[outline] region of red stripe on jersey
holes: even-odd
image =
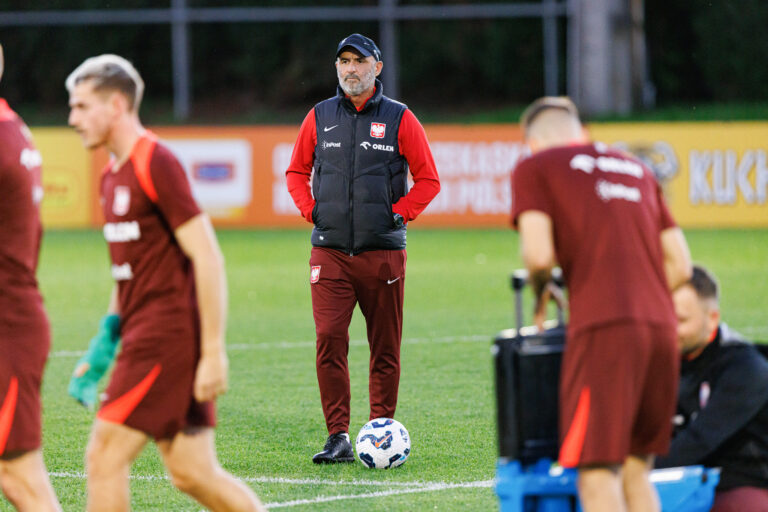
[[[4,453],[5,447],[9,436],[15,413],[18,394],[18,380],[16,377],[12,377],[7,392],[6,397],[0,410],[0,456]]]
[[[138,405],[148,392],[161,371],[161,364],[156,364],[148,374],[133,388],[106,406],[101,408],[97,416],[99,419],[110,422],[122,424]]]
[[[560,451],[559,462],[562,467],[574,467],[578,466],[583,448],[588,422],[590,407],[590,388],[584,387],[580,393],[578,404],[571,424]]]
[[[16,113],[9,107],[5,99],[0,98],[0,121],[6,121],[14,119],[17,117]]]
[[[154,133],[147,131],[137,142],[132,151],[130,158],[133,163],[136,176],[143,190],[152,202],[157,203],[158,197],[150,172],[150,162],[153,151],[157,142],[157,138]]]

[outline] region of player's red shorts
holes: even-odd
[[[676,407],[679,359],[675,327],[671,325],[657,325],[629,321],[606,324],[569,333],[563,358],[560,391],[560,433],[561,439],[560,464],[567,467],[622,464],[628,455],[646,455],[667,453],[672,430],[671,422]]]
[[[47,319],[43,316],[38,324],[29,329],[12,333],[0,329],[0,457],[8,457],[38,449],[41,445],[41,404],[40,391],[43,372],[50,346],[50,337]]]
[[[132,341],[125,343],[120,353],[98,415],[99,420],[122,424],[143,432],[156,439],[168,439],[189,427],[214,427],[216,422],[214,402],[199,403],[193,398],[193,385],[199,354],[199,342],[193,337],[182,337],[177,339],[163,339]]]

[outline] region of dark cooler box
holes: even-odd
[[[558,392],[560,368],[566,331],[562,310],[558,309],[558,321],[547,321],[548,328],[541,333],[534,327],[522,327],[522,293],[527,281],[527,272],[517,270],[512,277],[512,287],[514,291],[517,322],[517,328],[503,330],[497,334],[492,348],[495,372],[499,450],[500,457],[518,460],[525,464],[534,462],[541,458],[558,459]],[[555,277],[555,283],[560,285],[559,275]]]

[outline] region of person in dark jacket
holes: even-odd
[[[370,419],[394,416],[398,395],[406,255],[406,224],[417,217],[439,192],[439,178],[424,130],[412,112],[403,104],[384,96],[382,84],[377,78],[383,67],[380,50],[372,40],[360,34],[351,34],[338,44],[335,64],[339,83],[336,96],[319,103],[308,113],[302,124],[286,176],[288,189],[302,216],[314,225],[309,277],[317,339],[316,365],[323,411],[329,435],[323,450],[312,457],[315,463],[353,462],[354,458],[349,438],[350,408],[350,387],[347,357],[349,341],[348,328],[355,305],[359,304],[366,321],[370,355],[369,375]],[[409,171],[415,184],[408,192]]]
[[[694,266],[693,276],[689,283],[677,290],[673,297],[678,320],[678,335],[682,358],[677,414],[675,418],[675,432],[668,456],[657,459],[657,468],[699,464],[709,467],[721,467],[721,473],[712,512],[768,512],[768,362],[753,345],[720,321],[718,286],[714,277],[704,267]]]

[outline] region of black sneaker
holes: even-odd
[[[312,460],[316,464],[341,463],[344,462],[354,462],[354,456],[352,447],[349,441],[349,435],[344,432],[330,435],[327,440],[322,451],[314,455]]]

